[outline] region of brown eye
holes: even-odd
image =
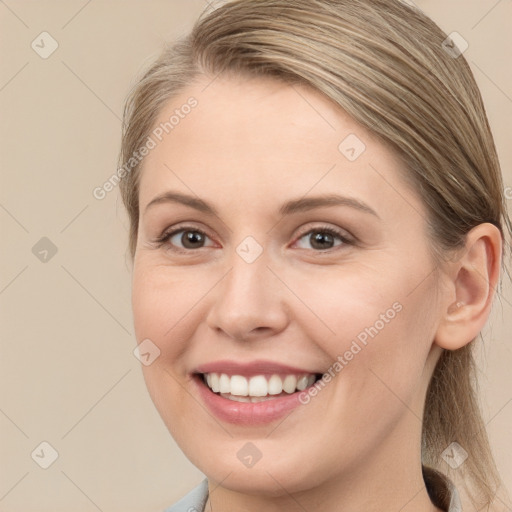
[[[313,249],[317,251],[325,250],[329,250],[341,245],[349,245],[353,243],[348,239],[343,232],[334,229],[330,227],[320,227],[309,230],[298,239],[298,244],[302,240],[306,240],[306,244],[309,243],[310,247],[302,245],[302,248],[309,249]]]
[[[155,241],[159,247],[164,245],[178,252],[183,252],[192,251],[196,249],[200,249],[207,246],[206,242],[211,239],[201,230],[191,227],[182,227],[165,233]]]
[[[182,233],[179,239],[182,244],[184,248],[191,249],[195,249],[200,247],[204,244],[205,236],[203,233],[196,231],[183,230],[177,234]]]

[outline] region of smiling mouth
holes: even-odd
[[[210,390],[217,395],[232,401],[250,403],[254,403],[272,400],[303,391],[312,385],[321,378],[321,374],[290,374],[254,375],[250,377],[235,374],[231,375],[225,373],[213,372],[203,373],[198,375]]]

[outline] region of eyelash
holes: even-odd
[[[171,231],[165,232],[157,238],[151,241],[151,243],[155,244],[156,248],[160,248],[164,245],[168,245],[170,249],[174,252],[182,254],[190,253],[194,251],[194,249],[185,249],[173,246],[169,241],[172,237],[178,233],[188,231],[198,233],[204,237],[210,238],[206,232],[193,226],[179,226]],[[345,236],[344,232],[338,230],[329,226],[318,226],[308,230],[299,235],[297,241],[307,235],[315,232],[326,233],[341,240],[342,244],[340,245],[355,245],[355,241]],[[339,245],[329,249],[321,250],[309,249],[320,254],[329,253],[336,250],[340,247]],[[202,247],[195,250],[199,250],[205,247]]]

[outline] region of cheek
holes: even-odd
[[[395,279],[388,279],[369,269],[353,269],[340,267],[335,269],[325,269],[309,275],[294,275],[295,288],[300,290],[300,297],[308,307],[308,311],[294,317],[308,333],[310,339],[319,341],[332,359],[336,359],[340,352],[349,349],[351,340],[357,340],[363,345],[371,339],[382,336],[402,313],[405,303],[403,290],[407,287]]]
[[[184,345],[191,334],[188,330],[193,327],[190,318],[194,316],[194,306],[199,304],[202,298],[208,290],[215,284],[203,275],[199,276],[191,270],[183,270],[175,271],[164,266],[153,266],[145,268],[141,264],[134,268],[132,287],[132,305],[136,337],[139,342],[147,338],[151,339],[161,350],[161,357],[165,359],[175,359],[183,351]]]
[[[143,374],[148,391],[165,424],[170,428],[172,434],[180,421],[179,413],[183,408],[182,380],[186,372],[186,358],[188,341],[193,334],[193,327],[190,320],[194,314],[193,307],[205,292],[206,283],[195,282],[192,274],[185,274],[163,266],[144,265],[140,262],[134,266],[132,286],[132,304],[135,334],[138,343],[148,339],[157,347],[160,355],[149,365],[142,364]]]
[[[138,343],[148,339],[158,347],[159,355],[150,365],[142,365],[143,376],[150,396],[164,422],[173,436],[177,439],[185,432],[187,437],[190,433],[190,417],[197,416],[202,411],[188,410],[196,405],[183,389],[183,378],[186,372],[186,362],[187,348],[195,328],[191,320],[196,313],[194,306],[212,285],[194,276],[194,273],[156,265],[144,265],[140,261],[134,267],[132,286],[132,306],[136,339]]]
[[[369,411],[376,404],[397,401],[395,394],[406,401],[412,401],[420,383],[425,379],[424,366],[434,338],[436,327],[436,302],[432,280],[425,280],[418,286],[424,273],[420,267],[415,271],[406,272],[388,265],[379,267],[390,269],[387,273],[370,271],[348,272],[337,270],[328,278],[300,282],[300,289],[310,308],[316,315],[309,314],[307,320],[302,320],[302,329],[306,331],[312,340],[316,340],[331,361],[331,374],[343,376],[339,380],[341,392],[347,394],[346,400],[368,402]],[[319,337],[319,331],[326,334]]]
[[[339,337],[344,339],[358,337],[364,339],[371,332],[376,335],[390,330],[389,326],[395,324],[406,330],[413,329],[420,324],[419,333],[430,323],[434,321],[435,296],[433,279],[428,272],[431,267],[425,255],[418,254],[414,262],[406,261],[402,254],[400,259],[391,254],[385,255],[365,264],[357,261],[350,262],[344,266],[321,269],[291,276],[302,297],[317,318],[317,327],[321,320],[330,331],[333,339]],[[409,322],[399,322],[409,316]],[[401,338],[396,342],[409,341]]]

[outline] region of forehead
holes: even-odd
[[[316,192],[349,191],[370,195],[382,195],[383,181],[398,182],[398,169],[404,166],[397,156],[373,134],[361,126],[343,110],[319,92],[308,87],[288,84],[268,78],[247,78],[223,76],[215,78],[204,76],[168,102],[159,114],[151,135],[156,145],[145,158],[140,183],[140,202],[142,208],[158,193],[167,187],[210,197],[238,197],[240,201],[258,201],[262,204],[274,197],[303,195],[314,187]],[[390,189],[395,201],[397,194]]]
[[[212,78],[203,76],[171,100],[161,110],[154,128],[163,132],[160,149],[171,148],[177,151],[193,147],[202,151],[215,150],[219,144],[244,151],[263,150],[261,157],[278,150],[283,154],[291,149],[293,155],[299,149],[301,156],[309,155],[317,162],[321,151],[328,150],[324,155],[324,161],[331,161],[339,156],[338,143],[346,136],[352,133],[374,146],[372,150],[386,152],[386,148],[380,145],[374,135],[362,127],[337,105],[319,92],[303,85],[291,84],[268,78],[221,76]],[[186,106],[192,99],[196,103],[193,108]]]

